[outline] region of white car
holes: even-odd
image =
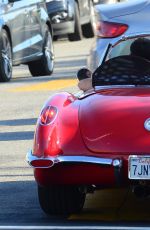
[[[98,22],[97,23],[97,35],[95,41],[91,50],[88,62],[88,66],[92,71],[96,69],[102,62],[107,50],[110,45],[114,46],[115,42],[120,38],[125,40],[126,36],[134,34],[139,33],[143,27],[144,26],[145,35],[149,29],[149,20],[148,20],[150,13],[150,0],[133,0],[131,1],[127,1],[121,2],[117,4],[100,5],[100,4],[96,6],[97,18]]]

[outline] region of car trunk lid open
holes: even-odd
[[[82,100],[79,112],[80,127],[83,140],[87,148],[94,152],[105,153],[109,152],[118,153],[150,153],[150,132],[144,126],[145,121],[150,117],[150,88],[139,87],[117,88],[111,88],[101,90],[96,94],[92,95]]]

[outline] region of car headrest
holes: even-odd
[[[124,55],[126,56],[121,56],[110,59],[104,63],[96,69],[92,76],[92,81],[93,87],[97,86],[112,85],[150,85],[150,61],[147,60],[138,56]]]

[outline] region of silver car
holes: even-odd
[[[146,34],[148,33],[150,29],[149,25],[150,17],[150,0],[134,0],[130,1],[125,1],[117,4],[101,5],[97,5],[96,9],[97,13],[97,36],[94,43],[90,53],[90,57],[88,61],[88,65],[93,71],[102,63],[106,56],[109,57],[108,53],[110,52],[111,48],[115,46],[119,40],[126,40],[126,37],[130,36],[134,36],[142,31]],[[118,48],[115,52],[119,52],[119,45]]]

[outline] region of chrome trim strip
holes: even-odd
[[[122,89],[127,88],[150,88],[150,85],[105,85],[103,86],[96,86],[94,87],[95,91],[107,89],[117,89],[115,88],[119,89],[117,88],[121,89],[124,88]]]
[[[135,38],[144,37],[148,37],[150,36],[150,32],[142,32],[144,33],[139,32],[133,33],[135,32],[130,33],[132,32],[128,33],[126,30],[125,34],[124,34],[121,36],[114,38],[112,38],[110,43],[109,44],[113,47],[124,41]]]
[[[106,165],[111,165],[112,163],[112,159],[106,158],[93,157],[85,156],[59,156],[58,158],[59,162],[73,162],[88,163],[92,163]]]
[[[122,88],[120,89],[125,88],[135,88],[135,85],[105,85],[103,86],[95,86],[95,90],[97,91],[98,90],[111,89]]]
[[[13,48],[13,52],[16,53],[14,52],[18,52],[27,48],[30,48],[30,46],[35,44],[41,41],[42,41],[43,38],[42,37],[40,34],[38,34],[32,37],[33,38],[28,39],[17,45]]]
[[[34,167],[31,164],[32,161],[35,160],[50,160],[54,162],[54,164],[59,163],[67,162],[74,163],[88,163],[104,165],[108,166],[112,165],[113,161],[113,159],[109,158],[89,157],[91,156],[60,156],[44,158],[45,157],[37,157],[32,155],[32,150],[31,150],[27,153],[26,158],[26,160],[31,167]],[[40,168],[44,168],[42,167],[37,167]]]

